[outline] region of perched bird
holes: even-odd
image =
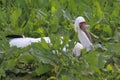
[[[75,32],[79,33],[78,34],[79,41],[82,43],[77,42],[73,50],[74,54],[74,55],[79,56],[81,55],[81,50],[85,48],[87,52],[91,50],[93,47],[91,37],[89,33],[88,34],[87,26],[85,20],[82,16],[80,16],[76,18],[74,25]]]

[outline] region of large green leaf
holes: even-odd
[[[19,17],[20,16],[22,11],[21,10],[19,7],[18,9],[17,9],[13,11],[11,17],[10,15],[11,20],[12,24],[11,22],[12,26],[15,26]]]
[[[2,66],[4,66],[4,69],[7,70],[11,70],[15,67],[18,62],[18,60],[16,59],[10,59],[6,61],[5,61]]]
[[[90,52],[88,55],[87,53],[85,57],[86,61],[87,64],[86,67],[88,66],[88,69],[94,71],[99,72],[99,68],[97,68],[98,59],[97,56],[98,52]]]
[[[23,53],[25,54],[21,54],[18,59],[20,61],[24,62],[26,64],[32,63],[34,61],[34,57],[29,53]]]
[[[57,55],[52,53],[51,50],[49,50],[41,46],[41,44],[33,44],[32,47],[31,52],[32,54],[38,62],[41,62],[49,64],[54,64],[59,62],[59,57],[58,59]]]
[[[39,64],[39,68],[38,66],[35,70],[35,72],[37,75],[41,75],[48,72],[52,69],[52,66],[50,65],[43,64]]]

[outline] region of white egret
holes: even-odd
[[[76,18],[74,26],[75,31],[79,34],[78,35],[79,41],[82,43],[77,42],[73,50],[73,51],[76,56],[80,56],[81,52],[81,50],[85,48],[87,52],[91,50],[93,48],[92,43],[91,37],[89,33],[88,32],[86,25],[85,19],[81,16],[80,16]]]

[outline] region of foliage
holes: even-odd
[[[120,7],[119,9],[120,1],[118,0],[95,0],[97,1],[91,0],[0,0],[0,37],[0,80],[37,80],[57,80],[55,79],[62,80],[120,80],[120,53],[119,55],[120,49],[120,16],[119,18],[120,12]],[[82,56],[81,58],[73,56],[72,48],[74,47],[74,42],[78,41],[76,34],[74,31],[73,25],[74,19],[78,16],[84,16],[87,22],[90,26],[88,28],[92,36],[95,48],[92,52],[86,53],[84,49],[82,52]],[[30,37],[39,37],[50,36],[52,44],[47,44],[44,40],[40,43],[33,44],[29,46],[22,49],[14,47],[9,47],[9,40],[7,40],[5,36],[11,34],[17,34],[24,35]],[[69,44],[69,48],[68,46],[66,52],[61,51],[66,44]],[[60,43],[61,39],[60,36],[63,36],[63,44]],[[70,38],[71,42],[68,42]]]

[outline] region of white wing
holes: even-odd
[[[41,38],[16,38],[14,40],[13,38],[10,42],[9,41],[10,47],[15,46],[19,48],[21,48],[25,47],[29,45],[31,45],[31,43],[36,43],[41,41]],[[47,42],[45,43],[50,43],[50,38],[48,37],[43,37],[43,39]]]
[[[87,36],[82,30],[78,29],[78,37],[80,41],[84,48],[86,48],[87,52],[88,51],[92,49],[92,44],[88,38]]]
[[[80,56],[81,54],[81,50],[83,49],[83,45],[78,42],[77,42],[74,48],[73,49],[74,55],[76,56]]]

